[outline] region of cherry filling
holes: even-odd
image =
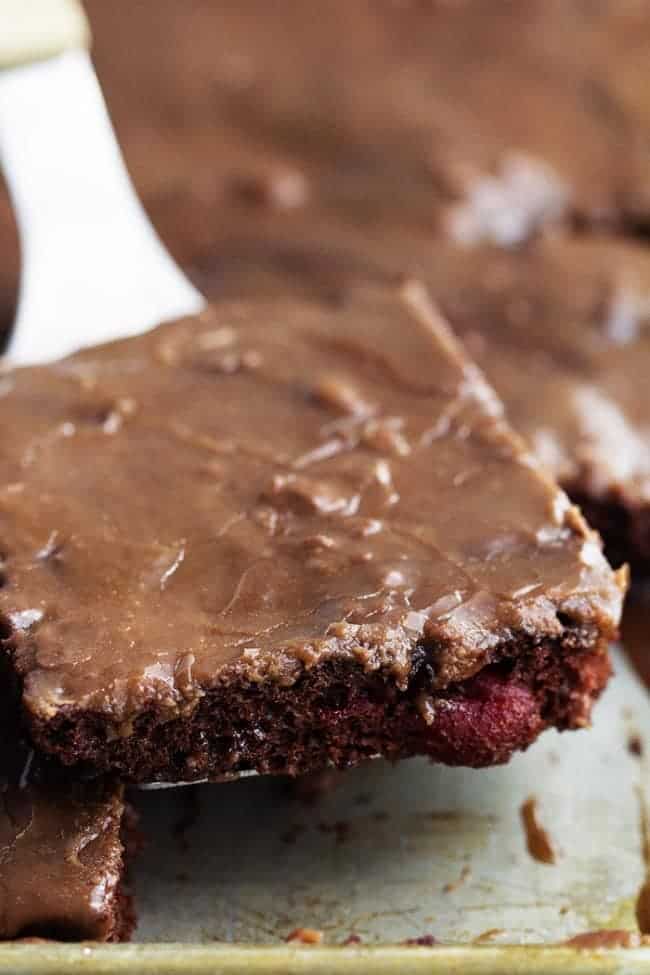
[[[467,682],[462,695],[442,699],[433,704],[433,719],[426,737],[430,747],[429,754],[436,759],[450,764],[473,765],[506,761],[515,749],[524,747],[534,741],[545,725],[538,700],[530,688],[501,676],[493,670],[486,670]]]

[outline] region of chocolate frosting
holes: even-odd
[[[616,632],[625,578],[612,574],[595,535],[509,430],[496,397],[462,352],[417,281],[388,286],[357,281],[340,304],[285,298],[225,302],[200,318],[163,326],[147,335],[85,352],[52,367],[19,370],[4,377],[0,420],[0,540],[4,558],[0,608],[6,648],[23,683],[23,702],[28,714],[43,721],[83,708],[102,715],[123,736],[133,732],[133,719],[151,706],[172,716],[192,710],[207,688],[237,675],[289,684],[320,661],[343,657],[368,670],[381,669],[404,687],[415,647],[422,642],[435,649],[433,686],[442,687],[475,673],[516,633],[557,637],[566,625],[589,627],[597,639]]]

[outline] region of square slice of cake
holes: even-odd
[[[134,819],[124,800],[122,787],[104,782],[72,782],[42,765],[32,751],[22,746],[10,747],[3,742],[0,760],[0,940],[33,937],[61,940],[128,941],[135,922],[131,901],[124,884],[125,848]]]
[[[13,679],[23,724],[36,749],[132,781],[185,781],[249,771],[300,774],[332,764],[344,768],[378,753],[394,759],[423,753],[438,761],[479,767],[504,761],[546,729],[583,727],[610,671],[606,645],[616,635],[626,578],[606,563],[597,537],[508,426],[496,395],[461,349],[417,281],[392,286],[360,282],[331,305],[291,297],[225,302],[197,318],[167,324],[143,336],[86,351],[53,366],[19,370],[4,376],[0,409],[0,648]]]

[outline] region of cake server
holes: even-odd
[[[163,247],[133,188],[114,133],[88,51],[89,28],[80,5],[74,0],[0,0],[0,158],[15,210],[21,243],[22,264],[17,315],[7,351],[7,363],[18,366],[55,360],[84,347],[144,332],[160,322],[200,311],[206,303]]]

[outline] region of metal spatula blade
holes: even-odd
[[[206,302],[175,264],[157,236],[130,182],[85,44],[88,34],[80,8],[67,0],[0,0],[0,21],[3,35],[0,41],[0,78],[0,158],[15,208],[21,240],[22,264],[18,312],[6,357],[11,366],[53,361],[85,346],[137,334],[166,320],[200,311]],[[49,32],[44,32],[42,13],[45,7],[50,19]]]

